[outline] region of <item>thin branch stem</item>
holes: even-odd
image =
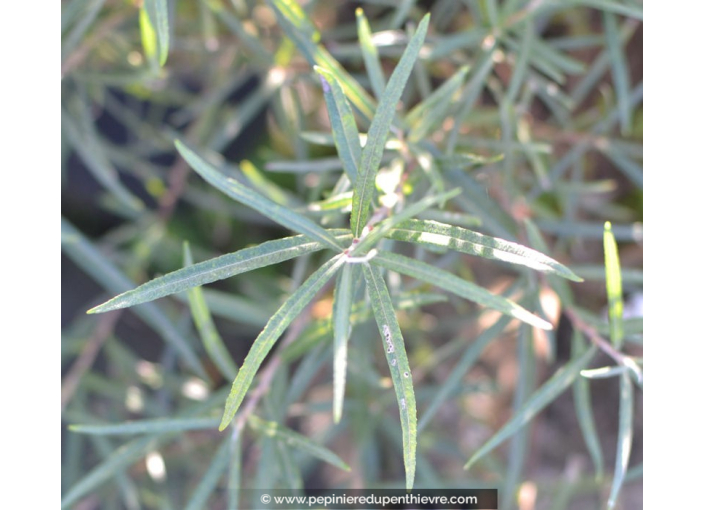
[[[639,383],[642,383],[642,374],[639,368],[633,359],[617,350],[612,346],[610,342],[602,337],[595,328],[583,321],[576,311],[571,308],[565,308],[564,312],[569,318],[573,325],[588,337],[591,342],[608,355],[619,364],[634,372],[637,378]]]
[[[108,338],[112,335],[115,325],[124,310],[120,310],[113,313],[109,313],[101,316],[93,334],[89,339],[69,371],[64,378],[61,390],[61,407],[62,411],[75,392],[83,375],[88,371],[93,364],[101,347]]]

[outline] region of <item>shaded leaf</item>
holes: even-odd
[[[572,360],[558,371],[536,391],[502,428],[474,453],[463,468],[468,469],[480,458],[492,450],[515,433],[527,423],[545,407],[553,401],[578,377],[579,373],[591,360],[596,352],[596,347],[592,346],[581,356]]]
[[[337,455],[327,448],[316,443],[307,437],[291,430],[274,421],[266,421],[251,414],[248,419],[248,424],[256,431],[267,436],[275,438],[287,445],[296,448],[345,471],[350,471],[350,467]]]
[[[632,444],[633,432],[633,386],[629,374],[625,373],[620,376],[619,426],[617,446],[616,463],[612,485],[607,504],[609,510],[614,508],[627,471]]]
[[[422,139],[426,136],[442,122],[447,115],[452,100],[456,92],[462,85],[469,70],[469,66],[463,66],[451,77],[447,80],[428,97],[409,111],[405,118],[406,123],[410,124],[410,131],[408,136],[409,142],[418,141]]]
[[[603,476],[603,469],[604,461],[600,442],[596,427],[590,393],[589,381],[581,377],[575,379],[573,386],[574,404],[581,431],[588,451],[594,465],[596,479],[600,481]],[[576,358],[583,354],[586,349],[584,345],[585,341],[581,332],[575,328],[572,335],[572,359]]]
[[[319,73],[330,120],[334,142],[344,169],[350,180],[354,184],[358,174],[358,169],[362,151],[359,139],[359,132],[350,106],[339,84],[333,74],[316,65],[315,70]]]
[[[230,379],[234,379],[237,372],[237,367],[218,332],[211,315],[200,287],[193,287],[188,290],[188,297],[191,313],[204,345],[205,349],[212,361],[224,376]],[[193,263],[192,257],[188,243],[184,243],[184,264],[190,267]]]
[[[371,30],[368,21],[361,8],[357,8],[355,12],[357,24],[357,29],[360,47],[365,66],[371,85],[371,87],[377,99],[381,100],[386,86],[385,80],[379,57],[378,51],[372,40]]]
[[[309,237],[322,243],[328,247],[337,250],[342,248],[341,244],[330,234],[324,229],[307,218],[262,196],[231,178],[226,177],[213,166],[177,139],[175,143],[177,149],[193,169],[212,185],[235,200],[254,209],[285,227]]]
[[[231,443],[230,438],[226,438],[221,443],[215,454],[211,458],[208,468],[201,478],[184,510],[199,510],[204,508],[208,508],[207,503],[208,498],[216,489],[219,481],[228,467],[231,453]]]
[[[73,424],[68,427],[70,431],[83,434],[102,435],[123,435],[150,434],[191,430],[204,430],[217,428],[218,420],[213,418],[166,418],[164,419],[154,419],[133,421],[114,424],[97,425],[85,424]]]
[[[108,291],[115,293],[134,286],[133,282],[116,267],[112,264],[72,225],[62,217],[61,223],[62,251],[84,271]],[[162,337],[167,343],[171,344],[188,365],[200,376],[207,379],[206,373],[192,347],[190,339],[186,338],[173,324],[163,311],[153,303],[149,303],[135,309],[134,313]]]

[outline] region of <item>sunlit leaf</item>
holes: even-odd
[[[347,367],[347,347],[351,328],[350,317],[353,295],[353,272],[357,272],[356,265],[346,264],[338,275],[333,304],[334,359],[333,368],[334,379],[333,390],[333,420],[338,423],[342,415]]]
[[[143,303],[192,288],[236,275],[244,272],[274,264],[296,257],[323,249],[325,246],[304,236],[295,236],[267,242],[226,255],[192,265],[157,278],[115,297],[103,304],[92,309],[87,313],[99,313]],[[351,236],[339,230],[330,235],[335,235],[342,239],[351,239]]]
[[[314,273],[293,293],[289,297],[271,318],[265,327],[254,342],[238,373],[226,402],[225,410],[220,424],[219,429],[224,430],[234,417],[248,390],[262,362],[275,343],[287,327],[303,310],[327,281],[334,275],[344,261],[342,256],[338,255],[324,264]]]
[[[148,14],[149,20],[156,34],[156,41],[157,39],[159,65],[164,66],[168,57],[169,47],[169,39],[170,33],[169,24],[168,5],[167,0],[144,0],[144,8]]]
[[[362,152],[358,179],[354,190],[351,219],[351,228],[356,238],[360,236],[369,216],[369,211],[376,188],[375,181],[387,137],[393,121],[397,105],[423,43],[428,27],[429,15],[425,15],[416,32],[410,41],[391,77],[381,98],[368,132],[368,142],[364,147]]]
[[[506,298],[493,294],[487,290],[471,282],[465,280],[453,274],[426,263],[397,254],[380,252],[372,259],[371,263],[427,282],[459,296],[485,306],[499,311],[527,323],[542,329],[552,329],[552,325],[548,322],[527,311],[526,309]]]
[[[412,490],[414,483],[416,464],[417,430],[417,420],[416,403],[410,367],[408,361],[404,340],[395,313],[392,301],[380,270],[367,264],[363,265],[367,291],[382,340],[398,403],[403,437],[403,450],[407,490]]]
[[[615,239],[611,230],[611,225],[608,221],[604,227],[604,247],[606,274],[606,282],[609,311],[609,321],[611,341],[618,350],[622,346],[624,334],[623,329],[623,305],[622,286],[618,250]]]
[[[410,219],[396,226],[387,236],[393,239],[438,247],[446,247],[464,253],[480,256],[485,258],[524,266],[544,272],[561,276],[574,281],[583,281],[567,267],[539,252],[516,243],[477,233],[463,228],[432,221]]]

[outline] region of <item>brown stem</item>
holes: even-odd
[[[121,310],[115,312],[106,314],[100,317],[99,321],[93,334],[89,339],[69,371],[64,378],[61,390],[61,407],[62,411],[75,392],[83,375],[91,367],[95,360],[100,349],[104,343],[112,334],[116,323],[123,311]]]

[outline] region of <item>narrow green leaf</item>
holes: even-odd
[[[247,248],[178,270],[152,280],[132,290],[127,291],[88,311],[88,313],[99,313],[143,303],[192,288],[280,262],[326,248],[321,243],[311,240],[304,236],[295,236],[266,242],[251,248]],[[351,239],[350,235],[338,230],[331,235],[337,235],[340,240]]]
[[[628,372],[629,368],[622,365],[616,366],[609,366],[586,370],[582,370],[580,374],[584,377],[588,379],[601,379],[613,377]]]
[[[197,173],[212,185],[235,200],[254,209],[285,227],[319,241],[333,250],[339,250],[343,247],[335,238],[324,229],[307,218],[262,196],[231,178],[226,177],[213,166],[180,141],[176,139],[175,144],[178,151]]]
[[[270,172],[283,173],[325,173],[345,169],[344,164],[340,156],[335,157],[323,158],[318,158],[310,160],[296,160],[292,161],[282,160],[268,162],[265,166],[266,170]],[[334,141],[331,136],[330,145],[335,146]]]
[[[108,480],[112,479],[121,471],[144,456],[148,452],[156,449],[163,444],[177,436],[179,432],[161,432],[157,434],[152,434],[134,439],[114,450],[109,457],[93,468],[80,480],[71,487],[62,498],[61,508],[73,508],[73,505],[83,497]],[[188,419],[208,413],[224,397],[224,392],[218,390],[208,399],[191,407],[185,412],[177,412],[176,419]]]
[[[246,296],[231,294],[233,293],[207,288],[201,288],[205,303],[212,315],[242,324],[243,325],[254,326],[260,329],[264,326],[275,309],[268,306],[262,306],[261,302]],[[174,295],[180,302],[189,303],[187,295],[179,294]]]
[[[219,429],[224,430],[234,417],[246,394],[262,362],[275,343],[284,331],[295,318],[308,304],[322,287],[335,273],[344,262],[342,255],[337,255],[324,264],[303,283],[283,304],[272,317],[254,342],[232,386],[230,394],[227,399],[226,406]]]
[[[442,122],[446,117],[453,98],[457,91],[462,85],[466,76],[469,71],[469,66],[463,66],[450,78],[447,80],[428,97],[409,111],[405,118],[406,123],[410,126],[408,138],[410,142],[416,142],[422,139]]]
[[[515,413],[503,427],[483,445],[479,448],[463,467],[468,470],[477,460],[495,448],[505,440],[510,437],[531,420],[545,407],[553,401],[578,377],[579,373],[590,361],[596,352],[597,348],[593,346],[577,358],[572,360],[558,371],[530,397],[517,413]]]
[[[295,491],[303,491],[303,476],[301,472],[301,468],[298,463],[294,461],[291,449],[287,444],[279,440],[274,442],[275,452],[275,456],[277,469],[280,474],[279,477],[283,486],[287,487]]]
[[[416,0],[402,0],[391,3],[395,5],[396,9],[393,16],[389,22],[389,28],[394,29],[400,28],[409,15],[412,10],[415,6]]]
[[[564,306],[570,306],[574,301],[572,292],[569,286],[565,280],[549,275],[547,278],[550,287],[554,289]],[[532,221],[527,218],[524,222],[528,239],[531,245],[541,252],[545,254],[549,253],[547,245],[541,233]]]
[[[381,252],[371,259],[371,263],[427,282],[464,298],[475,302],[479,304],[496,310],[539,328],[548,330],[552,329],[552,325],[509,299],[493,294],[487,290],[471,282],[464,280],[453,274],[426,263],[393,253]]]
[[[610,12],[603,12],[603,23],[606,40],[606,48],[608,52],[611,66],[611,74],[613,79],[620,124],[622,134],[629,134],[631,130],[631,125],[632,111],[629,99],[630,84],[629,73],[629,68],[624,51],[621,45],[618,22],[615,14]]]
[[[523,324],[518,328],[518,376],[511,406],[512,413],[518,413],[525,404],[528,397],[535,389],[536,365],[533,338],[533,329]],[[517,488],[522,479],[522,474],[526,461],[529,443],[530,430],[522,428],[513,433],[510,439],[507,450],[508,459],[503,482],[500,490],[511,497],[517,494]]]
[[[310,203],[306,208],[308,211],[316,213],[319,212],[326,212],[344,209],[351,207],[352,193],[351,191],[349,192],[345,192],[331,196],[325,200]]]
[[[355,265],[346,264],[339,273],[335,290],[333,304],[334,359],[333,368],[333,417],[335,423],[339,423],[342,415],[347,367],[347,347],[351,328],[350,317],[353,295],[353,272],[357,273]]]
[[[156,419],[132,421],[114,424],[99,425],[83,424],[73,424],[68,427],[70,431],[78,433],[96,435],[122,435],[151,434],[191,430],[197,430],[216,429],[219,420],[211,418],[170,418],[168,419]]]
[[[620,378],[619,428],[618,435],[616,463],[612,485],[607,505],[607,509],[611,510],[615,505],[626,474],[632,445],[633,429],[633,388],[631,379],[628,373],[623,373]]]
[[[410,368],[405,348],[404,340],[396,316],[392,301],[380,270],[368,264],[363,264],[364,274],[368,293],[375,318],[379,328],[398,403],[402,430],[406,484],[407,490],[412,490],[414,482],[416,463],[417,431],[417,420],[416,403]]]
[[[609,322],[611,341],[617,349],[620,349],[623,343],[624,332],[623,329],[623,308],[622,285],[618,250],[614,236],[611,229],[611,223],[607,221],[604,227],[604,246],[606,277],[606,284],[609,309]]]
[[[502,153],[495,156],[485,157],[475,154],[463,152],[459,152],[448,156],[443,156],[436,158],[440,167],[444,170],[451,169],[461,169],[463,170],[482,165],[488,165],[500,161],[505,157]]]
[[[369,216],[369,211],[376,188],[375,183],[384,148],[394,117],[396,108],[422,46],[428,28],[429,14],[426,14],[402,56],[387,85],[370,126],[368,133],[368,142],[364,147],[362,152],[358,179],[355,186],[353,198],[351,218],[351,228],[356,238],[360,236]]]
[[[148,452],[156,448],[159,444],[160,440],[152,436],[146,436],[131,441],[115,450],[108,458],[93,469],[67,491],[63,496],[61,502],[61,509],[67,509],[74,508],[74,504],[96,487],[108,480],[113,478],[118,473],[127,466],[135,462],[142,457]],[[167,438],[162,436],[161,441]]]
[[[526,77],[528,71],[530,58],[535,38],[535,30],[533,21],[527,18],[520,27],[523,33],[517,60],[513,68],[509,85],[504,98],[504,101],[510,104],[515,104],[522,85],[526,84],[528,81]]]
[[[637,186],[641,189],[643,189],[643,168],[642,163],[638,163],[625,152],[612,144],[601,151],[604,155],[608,157],[621,172]]]
[[[143,5],[139,11],[139,23],[142,46],[145,55],[149,62],[158,62],[158,44],[156,31],[149,17],[146,7]]]
[[[228,467],[231,453],[231,445],[230,438],[226,438],[221,443],[216,452],[210,460],[210,464],[207,470],[200,480],[184,510],[199,510],[204,508],[208,508],[207,501],[209,497],[216,489],[219,481]]]
[[[410,219],[395,227],[388,236],[392,239],[426,245],[450,248],[457,251],[490,259],[524,266],[544,272],[561,276],[570,280],[579,282],[584,281],[568,268],[551,258],[539,252],[516,243],[478,233],[462,228],[433,221]]]
[[[312,22],[298,4],[292,0],[268,0],[276,15],[280,25],[288,37],[292,40],[311,66],[319,65],[332,73],[342,86],[346,95],[367,121],[371,120],[374,114],[374,101],[366,91],[322,45],[318,44],[320,37]]]
[[[271,65],[272,57],[270,50],[263,44],[264,40],[249,32],[242,21],[228,9],[226,5],[222,3],[208,2],[207,6],[214,11],[216,15],[222,22],[237,38],[238,42],[255,54],[253,59],[266,65]]]
[[[466,119],[485,87],[486,81],[494,66],[494,44],[492,47],[485,49],[478,62],[471,70],[473,74],[471,78],[468,82],[459,100],[459,104],[463,105],[461,109],[456,115],[456,119]],[[445,154],[449,156],[454,153],[458,140],[460,126],[464,124],[463,122],[454,122],[453,126],[447,138]]]
[[[361,7],[355,10],[359,43],[366,70],[370,80],[372,90],[377,99],[381,101],[386,84],[377,49],[372,40],[371,30],[367,19]]]
[[[337,455],[327,448],[316,443],[309,438],[293,431],[274,421],[266,421],[254,415],[250,415],[248,419],[248,424],[256,431],[267,436],[275,438],[288,446],[294,447],[308,454],[343,470],[350,471],[350,467]]]
[[[240,502],[240,491],[242,484],[242,447],[241,436],[235,437],[231,436],[231,461],[229,466],[228,483],[227,487],[228,491],[228,510],[238,510]]]
[[[116,267],[91,243],[71,224],[62,217],[61,222],[62,251],[84,271],[108,291],[115,293],[134,287],[134,283]],[[175,327],[172,322],[162,310],[152,302],[143,306],[135,309],[134,313],[163,338],[165,342],[171,344],[187,364],[200,376],[207,379],[206,373],[191,345],[191,340]]]
[[[144,8],[149,16],[149,20],[154,28],[156,35],[158,50],[159,64],[163,67],[167,60],[169,49],[169,21],[167,0],[144,0]]]
[[[573,391],[575,408],[581,431],[588,451],[594,465],[596,480],[601,480],[603,476],[603,466],[604,464],[602,451],[598,433],[597,434],[592,406],[589,381],[581,377],[575,379],[573,386]],[[575,359],[582,355],[586,349],[584,337],[580,331],[575,328],[572,335],[572,358]]]
[[[298,341],[288,345],[282,352],[282,358],[287,362],[294,361],[317,345],[326,340],[331,340],[332,330],[330,319],[321,319],[312,323],[301,335]],[[447,301],[447,296],[440,294],[409,292],[393,296],[394,306],[397,310],[415,309],[422,306]],[[367,303],[363,301],[353,304],[350,319],[352,327],[366,322],[371,319],[371,311]]]
[[[73,102],[79,118],[74,120],[72,114],[62,108],[61,115],[61,123],[62,133],[97,181],[109,191],[128,212],[141,212],[144,208],[142,201],[132,194],[121,182],[117,171],[104,151],[104,144],[100,139],[88,117],[87,107],[80,99]]]
[[[239,168],[250,183],[267,198],[280,205],[291,208],[302,206],[301,200],[291,193],[285,190],[265,176],[263,172],[258,169],[254,164],[247,160],[242,160],[239,164]]]
[[[188,290],[188,297],[191,313],[204,345],[206,352],[223,375],[229,379],[233,379],[236,377],[237,367],[217,330],[204,297],[201,287],[193,287]],[[193,265],[192,257],[188,243],[184,243],[184,265],[187,267]]]
[[[434,196],[426,197],[411,205],[406,207],[397,214],[391,216],[377,225],[356,244],[351,254],[363,254],[372,247],[376,245],[381,239],[391,232],[395,226],[422,212],[436,204],[450,199],[458,195],[461,191],[458,187],[447,192]]]
[[[496,338],[505,328],[511,319],[506,316],[498,316],[500,317],[493,325],[488,328],[465,350],[455,366],[440,387],[420,419],[418,425],[419,434],[430,422],[441,406],[446,400],[462,383],[465,376],[469,370],[479,358],[482,353],[489,343]]]
[[[344,170],[353,184],[356,180],[362,151],[359,139],[359,133],[353,113],[341,87],[333,74],[319,66],[314,66],[320,77],[332,129],[333,138]]]
[[[72,28],[69,33],[62,37],[61,52],[61,56],[62,62],[65,62],[73,53],[77,45],[85,40],[85,35],[92,26],[105,4],[106,0],[90,0],[78,6],[74,13],[77,21],[73,23]],[[64,10],[62,4],[62,34],[67,27],[63,25],[71,19],[64,21],[63,16]]]

